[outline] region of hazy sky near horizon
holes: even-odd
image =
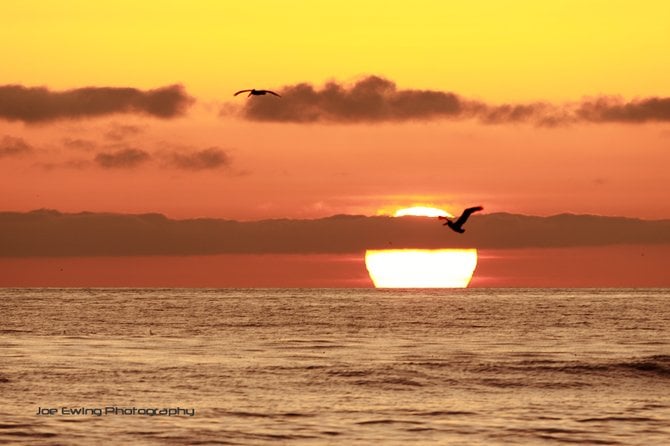
[[[131,213],[160,212],[177,219],[204,216],[249,220],[264,218],[314,218],[343,213],[374,215],[381,211],[418,204],[431,204],[456,213],[464,205],[484,203],[487,210],[549,215],[566,212],[636,216],[653,219],[670,217],[666,194],[670,184],[665,168],[670,162],[670,85],[669,81],[670,7],[666,2],[458,2],[418,1],[410,6],[385,2],[86,2],[26,1],[4,5],[0,23],[0,49],[6,62],[0,75],[0,164],[1,210],[17,211],[47,208],[70,212],[87,211]],[[232,95],[242,88],[273,88],[285,97]]]

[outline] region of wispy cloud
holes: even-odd
[[[81,159],[70,159],[60,162],[40,162],[35,165],[43,168],[48,171],[52,171],[58,169],[82,170],[91,166],[92,164],[91,160]]]
[[[114,141],[121,141],[129,137],[133,136],[137,136],[143,132],[143,128],[136,125],[127,124],[111,123],[108,131],[103,135],[108,139]]]
[[[191,170],[200,170],[215,169],[230,166],[231,160],[226,151],[216,147],[213,147],[202,150],[188,153],[176,152],[171,152],[165,155],[169,165],[178,169]]]
[[[111,152],[104,152],[98,153],[93,160],[100,166],[107,169],[122,169],[133,168],[145,163],[151,159],[151,155],[147,152],[139,149],[127,148]]]
[[[628,102],[609,96],[565,104],[555,104],[548,102],[496,104],[465,98],[453,92],[434,90],[400,89],[390,80],[376,76],[370,76],[351,84],[330,82],[319,88],[307,83],[289,85],[280,89],[283,98],[250,97],[244,104],[242,111],[244,117],[248,120],[304,123],[321,122],[346,123],[361,123],[443,119],[476,119],[488,124],[523,123],[547,126],[585,122],[605,123],[610,122],[642,123],[647,122],[670,122],[670,98],[656,97],[638,99]],[[220,113],[229,114],[229,107],[225,107]]]
[[[67,154],[56,160],[49,158],[33,160],[34,165],[50,170],[61,168],[72,169],[100,168],[112,170],[133,169],[143,166],[151,166],[161,169],[174,169],[194,172],[219,169],[232,167],[233,161],[227,150],[214,146],[203,149],[189,146],[173,146],[169,148],[159,148],[153,151],[140,149],[122,141],[118,143],[100,145],[93,140],[65,137],[60,140],[63,147],[74,150],[80,153],[85,152],[91,153],[86,159],[80,158],[73,159]],[[19,157],[32,154],[37,154],[38,150],[22,138],[5,135],[0,138],[0,158]],[[137,134],[135,128],[131,126],[124,130],[131,135]]]
[[[65,119],[76,119],[96,117],[118,113],[138,113],[160,118],[171,118],[181,115],[194,100],[186,94],[183,87],[178,84],[150,90],[141,90],[134,88],[100,87],[90,87],[59,91],[52,91],[45,87],[27,87],[20,85],[0,85],[0,119],[30,123],[43,123]]]
[[[21,138],[14,137],[6,135],[0,140],[0,158],[7,157],[12,157],[25,155],[30,153],[34,151],[34,148]]]
[[[183,149],[170,151],[160,150],[153,154],[141,149],[128,147],[111,151],[98,153],[94,159],[95,164],[106,169],[130,169],[147,164],[151,161],[156,161],[155,165],[161,168],[169,168],[192,171],[212,170],[224,167],[230,167],[232,163],[231,159],[227,152],[222,149],[215,147],[199,150],[188,151]]]
[[[61,139],[63,146],[67,148],[72,149],[84,151],[89,151],[97,147],[97,142],[87,139],[66,137]]]

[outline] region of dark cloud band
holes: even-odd
[[[360,81],[348,88],[334,82],[327,83],[321,90],[315,89],[312,85],[304,83],[282,88],[282,99],[274,100],[250,100],[246,103],[245,116],[253,120],[270,121],[309,122],[323,121],[348,122],[401,121],[415,119],[428,119],[444,116],[457,116],[466,112],[460,99],[453,93],[434,91],[408,90],[398,90],[393,82],[376,76],[371,76]]]
[[[628,244],[670,244],[670,220],[651,221],[627,218],[564,214],[550,217],[538,217],[508,214],[485,214],[472,216],[465,235],[454,234],[434,219],[415,217],[393,218],[389,217],[341,216],[312,220],[272,220],[245,222],[211,219],[173,220],[158,214],[133,215],[92,213],[66,214],[55,211],[43,210],[25,213],[0,212],[0,257],[115,255],[190,255],[236,253],[344,253],[362,252],[367,249],[408,248],[473,248],[505,249],[509,248],[598,246]]]
[[[476,119],[489,124],[520,123],[524,122],[539,125],[549,126],[582,122],[616,122],[637,123],[670,121],[670,98],[654,97],[627,102],[610,97],[604,97],[573,104],[556,105],[546,102],[495,105],[462,97],[452,92],[429,90],[399,89],[393,81],[376,76],[370,76],[351,85],[329,82],[319,89],[307,83],[286,86],[280,89],[283,98],[253,97],[247,100],[243,109],[243,116],[248,120],[303,123],[322,122],[347,123],[360,123],[444,119]]]
[[[118,113],[139,113],[161,118],[171,118],[181,115],[193,101],[179,84],[146,91],[133,88],[90,87],[61,91],[52,91],[44,87],[27,87],[19,85],[0,86],[0,118],[11,121],[22,121],[28,123],[42,123],[65,119],[76,119],[96,117]]]
[[[670,98],[663,98],[655,97],[626,102],[620,99],[606,97],[591,101],[586,101],[581,104],[577,112],[579,118],[594,122],[622,122],[633,123],[656,122],[666,122],[670,121]]]

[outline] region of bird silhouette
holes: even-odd
[[[483,210],[483,206],[478,206],[465,209],[461,215],[454,221],[444,216],[438,216],[438,219],[447,220],[443,225],[447,225],[456,232],[461,233],[466,232],[462,227],[465,223],[472,213],[477,212]]]
[[[256,96],[270,94],[274,95],[278,97],[282,97],[279,94],[269,90],[244,89],[237,92],[233,95],[236,96],[245,92],[249,92],[248,97],[253,95]]]

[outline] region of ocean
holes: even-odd
[[[534,445],[547,444],[670,445],[670,289],[472,289],[448,290],[297,289],[0,289],[0,443],[35,445],[149,444],[305,444],[365,444]]]

